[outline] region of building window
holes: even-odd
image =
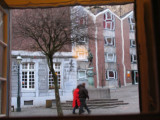
[[[22,63],[22,84],[21,82],[22,86],[21,84],[22,88],[23,89],[34,89],[35,87],[35,70],[34,63]]]
[[[104,41],[106,46],[115,46],[115,38],[113,37],[104,37]]]
[[[57,76],[58,84],[59,89],[61,86],[61,70],[60,72],[61,68],[61,64],[59,63],[55,63],[53,66]],[[51,71],[49,71],[49,89],[54,89],[55,87],[54,82]]]
[[[85,59],[85,53],[83,52],[78,52],[78,58],[81,59]]]
[[[133,15],[132,15],[128,17],[128,19],[130,26],[130,31],[135,31],[135,20]]]
[[[85,79],[86,79],[86,70],[79,70],[78,73],[78,80]]]
[[[79,24],[82,25],[87,25],[87,16],[84,16],[79,19]]]
[[[117,71],[111,70],[107,70],[106,73],[106,80],[110,80],[117,79]]]
[[[109,11],[105,13],[104,16],[104,22],[103,20],[104,29],[113,30],[115,29],[115,20],[114,15],[110,12]]]
[[[116,62],[116,55],[113,53],[105,53],[105,62]]]
[[[137,55],[131,55],[131,63],[137,63]]]
[[[130,39],[130,47],[136,47],[136,41],[134,39]]]
[[[79,45],[86,44],[87,42],[87,37],[80,37],[82,38],[78,38],[77,43]]]

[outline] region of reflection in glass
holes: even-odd
[[[3,41],[3,14],[0,10],[0,41]]]

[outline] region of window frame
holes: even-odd
[[[106,46],[116,47],[115,46],[115,37],[112,37],[106,36],[104,37],[105,45]],[[107,39],[110,38],[111,39],[111,43],[109,43]]]
[[[116,54],[114,53],[107,53],[106,51],[105,56],[105,62],[109,62],[107,63],[112,62],[116,62]],[[112,59],[109,59],[109,55],[112,55]]]
[[[107,16],[105,18],[103,16],[103,27],[105,30],[109,30],[114,31],[115,29],[115,17],[110,11],[106,11],[103,15]],[[109,19],[108,19],[107,15],[108,17],[107,13],[110,13],[111,14],[111,18]],[[107,24],[110,24],[110,28],[107,27]]]
[[[87,43],[87,37],[83,37],[79,38],[81,40],[77,40],[79,41],[75,43],[78,45],[82,45],[83,43],[83,45]]]
[[[136,40],[134,39],[130,39],[130,47],[136,47]],[[135,42],[135,44],[132,43]]]
[[[133,16],[135,15],[130,15],[128,18],[129,25],[129,29],[131,32],[135,31],[135,18]],[[134,19],[134,22],[132,22],[132,19]]]
[[[21,73],[21,89],[22,91],[26,91],[27,90],[28,91],[37,89],[36,88],[36,76],[35,71],[36,73],[35,64],[34,62],[23,62],[21,65],[21,71],[20,69]],[[27,72],[27,88],[23,88],[23,80],[22,82],[23,78],[23,72]],[[30,75],[33,75],[29,73],[32,72],[34,72],[33,76],[34,75],[33,81],[34,79],[34,88],[30,88]],[[23,64],[27,64],[27,69],[23,69]],[[31,63],[34,67],[34,69],[30,69],[30,65]]]
[[[77,74],[78,80],[83,80],[87,78],[86,72],[88,71],[84,70],[80,69],[82,70],[78,70],[78,76]],[[83,77],[79,77],[79,72],[84,72],[85,74]]]
[[[59,62],[53,63],[53,67],[55,71],[57,73],[57,72],[60,72],[60,78],[57,77],[57,79],[60,79],[60,81],[58,80],[58,87],[59,87],[59,89],[62,89],[62,78],[61,77],[62,77],[62,72],[61,72],[61,68],[63,67],[61,65],[63,64]],[[55,86],[54,86],[54,80],[52,80],[53,78],[52,78],[52,74],[48,67],[48,90],[54,90],[55,89]],[[58,66],[59,68],[56,68],[55,64],[59,64],[59,66]],[[50,83],[51,82],[51,84]],[[52,81],[51,80],[52,80]],[[53,87],[52,87],[53,86]]]
[[[2,18],[3,22],[3,38],[4,39],[0,40],[0,46],[3,47],[2,56],[1,55],[0,57],[2,57],[2,62],[3,66],[0,66],[1,67],[3,72],[2,76],[0,76],[1,85],[0,87],[1,91],[1,95],[0,97],[1,101],[0,105],[1,103],[1,107],[0,110],[1,108],[0,115],[2,115],[7,116],[9,113],[10,112],[6,110],[9,109],[9,103],[8,105],[9,99],[9,95],[7,94],[9,91],[10,85],[7,89],[8,84],[10,84],[9,81],[11,80],[9,80],[10,70],[8,68],[10,64],[9,60],[9,56],[6,55],[8,55],[10,50],[9,49],[8,44],[11,44],[8,42],[9,38],[8,36],[9,32],[9,24],[8,19],[9,19],[8,15],[9,17],[9,13],[6,9],[5,11],[0,5],[0,11],[2,12],[3,16]]]
[[[106,70],[106,80],[117,80],[117,71],[115,70]],[[115,77],[109,77],[109,72],[113,72],[114,76]]]
[[[132,64],[137,63],[137,55],[135,54],[131,54],[131,63],[134,63]],[[135,59],[136,56],[136,61]]]
[[[76,60],[86,60],[88,58],[86,57],[87,55],[85,51],[77,51],[77,57],[78,59]],[[83,54],[83,57],[80,57],[80,54]]]

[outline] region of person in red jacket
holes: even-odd
[[[78,87],[73,91],[73,104],[72,102],[73,110],[73,114],[77,114],[75,112],[76,108],[77,110],[80,105],[79,94],[79,89],[80,85],[76,86]]]

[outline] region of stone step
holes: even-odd
[[[120,105],[123,104],[121,105],[126,104],[128,104],[121,101],[117,101],[119,102],[108,102],[104,103],[106,102],[98,103],[91,103],[87,102],[87,105],[90,106],[102,106],[109,105],[107,106],[116,104]],[[70,106],[72,106],[72,104],[66,104],[62,103],[64,104],[60,104],[65,107]],[[52,104],[52,106],[53,106],[53,105]]]
[[[118,99],[114,99],[116,100],[101,100],[103,101],[99,100],[86,100],[87,104],[100,104],[98,103],[102,104],[109,103],[114,103],[118,102],[119,103],[124,101],[118,101]],[[68,105],[72,104],[73,101],[66,101],[66,103],[60,103],[63,105],[64,104],[68,104]]]
[[[98,99],[96,100],[88,100],[86,101],[88,106],[90,109],[103,108],[111,108],[116,107],[120,105],[126,105],[129,103],[125,103],[122,101],[118,101],[118,99],[109,99],[111,100],[107,99],[104,99],[100,100],[102,99]],[[72,101],[66,101],[66,103],[61,103],[62,109],[65,110],[72,110],[73,109],[72,106]],[[56,105],[54,104],[52,104],[52,109],[56,109]]]
[[[94,106],[88,108],[90,109],[99,109],[97,108],[105,109],[118,107],[118,105],[116,106],[117,105],[113,106],[106,106],[102,107]],[[73,107],[62,107],[63,110],[73,110]],[[50,108],[52,109],[56,109],[55,105],[54,107]]]
[[[89,99],[89,101],[118,101],[118,99]],[[66,104],[68,102],[72,102],[71,99],[70,101],[66,101]]]

